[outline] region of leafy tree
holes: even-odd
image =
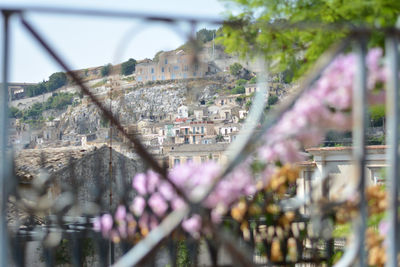
[[[244,97],[243,96],[239,96],[234,100],[240,105],[242,105],[243,101],[244,101]]]
[[[236,62],[237,63],[235,63],[231,65],[230,64],[229,70],[230,68],[230,73],[235,76],[239,76],[241,71],[243,68],[241,64]]]
[[[236,85],[239,86],[244,86],[247,82],[248,81],[244,79],[240,79],[236,81]]]
[[[39,119],[41,116],[44,109],[43,108],[43,104],[41,103],[34,103],[25,113],[24,111],[24,116],[25,118],[28,117],[35,119]]]
[[[109,62],[109,64],[103,66],[100,71],[101,76],[104,77],[109,75],[111,71],[112,66]]]
[[[196,33],[196,39],[202,43],[204,43],[208,42],[212,40],[216,34],[216,30],[208,30],[205,28],[204,28],[200,30]]]
[[[295,79],[302,75],[329,46],[345,36],[353,25],[358,25],[378,27],[394,26],[400,12],[400,0],[372,0],[368,1],[362,0],[347,1],[337,0],[305,0],[287,1],[265,0],[226,0],[235,4],[242,12],[230,15],[228,20],[236,23],[225,23],[223,29],[223,36],[218,39],[225,47],[227,52],[238,52],[242,57],[263,54],[268,62],[277,62],[271,67],[274,72],[288,71],[284,81],[290,81],[292,77]],[[377,31],[372,34],[369,46],[383,45],[383,31]],[[303,22],[309,22],[322,27],[287,27],[276,29],[270,26],[288,25]],[[334,30],[326,30],[322,25],[334,23],[345,24],[351,27]]]
[[[46,83],[47,82],[43,81],[35,85],[30,85],[26,88],[26,92],[27,96],[31,97],[42,94],[47,92],[47,88]]]
[[[249,81],[250,84],[256,84],[257,82],[257,78],[256,77],[252,77]]]
[[[121,69],[121,74],[124,75],[128,75],[132,74],[135,70],[136,63],[137,63],[135,59],[130,58],[129,60],[123,63],[122,62]]]
[[[59,94],[55,94],[45,102],[44,107],[44,109],[56,109],[61,110],[68,106],[69,105],[71,105],[73,100],[74,95],[70,93],[57,93]]]
[[[65,73],[61,72],[55,72],[57,73],[53,73],[49,78],[49,80],[46,84],[47,91],[50,92],[55,90],[63,86],[67,83],[67,77]]]
[[[236,87],[232,89],[231,93],[234,94],[244,94],[245,92],[245,87],[242,85],[238,86],[236,86]]]

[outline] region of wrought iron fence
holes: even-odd
[[[341,203],[328,203],[322,207],[310,201],[312,185],[305,199],[298,200],[294,195],[288,196],[278,204],[294,213],[289,228],[280,227],[276,217],[269,220],[252,218],[247,212],[244,216],[246,223],[253,226],[244,237],[241,227],[230,218],[224,218],[225,227],[213,224],[210,218],[210,210],[201,205],[222,179],[250,156],[256,147],[261,143],[262,135],[272,127],[295,103],[300,96],[309,89],[336,56],[346,50],[351,43],[357,56],[357,80],[354,87],[353,119],[353,155],[359,179],[358,192],[361,199],[358,205],[359,213],[354,222],[354,237],[335,266],[366,266],[365,236],[367,219],[365,164],[366,159],[365,136],[367,122],[366,75],[366,43],[370,34],[375,31],[383,31],[386,37],[386,55],[390,72],[386,100],[388,128],[388,145],[387,160],[390,165],[388,178],[390,195],[389,215],[391,231],[388,237],[388,266],[397,266],[397,255],[399,251],[398,216],[399,167],[398,142],[399,138],[398,53],[398,41],[399,31],[395,29],[350,28],[345,25],[335,25],[332,29],[345,28],[350,32],[345,39],[331,47],[300,82],[297,91],[291,99],[270,112],[268,118],[263,115],[267,76],[266,70],[258,74],[261,91],[257,93],[249,116],[244,125],[244,132],[231,146],[228,163],[224,166],[217,178],[200,190],[196,196],[189,196],[171,181],[166,168],[160,165],[140,141],[138,135],[128,133],[116,116],[89,89],[79,76],[72,69],[62,55],[48,44],[43,36],[26,17],[26,13],[68,14],[92,17],[139,19],[145,21],[157,21],[171,25],[177,22],[184,22],[194,26],[205,21],[213,24],[236,23],[185,16],[159,16],[137,13],[76,9],[32,8],[1,8],[3,17],[2,88],[1,102],[2,112],[0,123],[2,127],[0,172],[2,197],[1,202],[0,257],[2,266],[14,265],[21,266],[30,265],[25,259],[25,252],[30,241],[38,241],[43,251],[43,259],[47,266],[54,266],[56,258],[70,257],[74,267],[89,264],[85,258],[89,251],[97,251],[95,260],[98,265],[131,266],[158,265],[156,254],[167,253],[173,266],[185,264],[196,265],[200,242],[181,231],[180,224],[185,217],[195,211],[202,216],[204,225],[209,231],[204,239],[213,266],[217,266],[219,246],[224,247],[232,260],[231,265],[244,266],[265,265],[324,264],[331,265],[330,259],[338,242],[331,237],[304,235],[310,222],[324,227],[331,208]],[[182,208],[171,212],[161,220],[159,225],[138,240],[122,241],[117,248],[93,229],[93,214],[83,214],[72,218],[67,216],[67,211],[82,204],[77,198],[80,182],[74,173],[74,162],[71,158],[68,178],[70,186],[61,186],[61,200],[50,202],[43,197],[47,194],[46,188],[57,182],[59,173],[49,175],[42,171],[32,186],[35,204],[29,207],[14,188],[18,182],[11,164],[12,160],[7,145],[8,107],[7,103],[10,56],[10,20],[12,16],[18,19],[26,30],[81,89],[111,123],[115,129],[131,143],[135,152],[151,169],[160,174],[186,203]],[[29,213],[28,220],[14,229],[7,227],[7,204],[11,196],[15,204]],[[121,203],[127,203],[132,197],[126,178],[130,175],[121,169],[116,181],[124,190],[113,196]],[[101,196],[108,192],[112,196],[112,181],[116,173],[110,175],[110,181],[102,181],[97,184],[93,205],[101,203]],[[330,25],[299,24],[295,25],[270,25],[278,31],[288,27],[325,27],[332,30]],[[262,235],[268,261],[256,250],[254,239]],[[278,243],[283,255],[290,255],[292,247],[296,248],[296,257],[275,257],[271,254]],[[184,263],[180,262],[181,244],[184,240],[189,260]],[[55,212],[42,221],[35,215],[51,208]],[[271,197],[266,191],[263,196],[266,204]],[[307,207],[308,213],[299,213],[302,207]],[[101,207],[103,211],[112,207],[111,201],[109,206]],[[194,40],[195,36],[189,35],[189,40]],[[90,166],[96,171],[100,166]],[[197,60],[194,52],[194,63]]]

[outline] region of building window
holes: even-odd
[[[193,158],[190,156],[188,157],[187,157],[186,161],[187,163],[192,162],[193,162]]]
[[[154,68],[151,68],[151,73],[154,73]]]
[[[166,58],[165,60],[165,64],[168,64],[168,60]]]
[[[196,76],[197,75],[195,71],[193,74],[193,76]]]
[[[185,133],[187,136],[188,132],[188,128],[185,128]]]
[[[196,142],[196,138],[195,137],[197,136],[192,136],[192,141],[194,145]]]
[[[201,133],[204,134],[204,126],[202,126],[201,129]]]
[[[162,80],[165,80],[165,76],[163,74],[161,77]]]
[[[137,80],[140,81],[142,81],[142,77],[140,76],[138,76]]]
[[[156,76],[152,76],[152,80],[155,81],[156,80]]]
[[[180,163],[180,158],[175,158],[174,161],[174,166],[181,164]]]
[[[195,64],[194,69],[195,67],[195,71],[198,71],[199,67],[198,64]]]
[[[164,72],[164,67],[163,68],[162,66],[161,71]]]
[[[192,131],[194,135],[196,133],[195,128],[196,127],[192,127]]]
[[[178,69],[179,71],[179,66],[174,66],[173,69],[177,71]]]

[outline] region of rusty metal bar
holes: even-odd
[[[0,266],[8,266],[9,247],[7,225],[7,212],[8,190],[7,186],[9,177],[9,168],[7,152],[8,130],[8,99],[9,95],[8,90],[9,63],[10,47],[10,35],[9,20],[12,13],[3,11],[2,13],[3,19],[3,29],[2,69],[2,91],[0,95],[0,106],[2,110],[0,114],[1,135],[0,140],[0,213]]]
[[[398,40],[396,36],[391,35],[386,38],[385,49],[386,47],[386,60],[388,73],[386,104],[387,132],[387,142],[388,146],[387,151],[387,161],[389,165],[387,179],[387,186],[389,193],[388,221],[390,226],[389,233],[386,238],[388,248],[387,251],[388,254],[386,266],[390,267],[394,267],[398,265],[399,240],[400,236],[398,219],[399,213],[398,208],[399,186],[399,176],[400,172],[399,167],[399,142],[400,138],[399,123],[400,106],[399,103],[399,76],[398,78],[399,65]]]
[[[355,40],[356,66],[355,81],[353,89],[353,157],[355,165],[356,175],[358,179],[359,207],[359,215],[355,223],[355,235],[357,235],[360,240],[357,250],[358,266],[366,266],[365,235],[367,223],[367,206],[365,193],[366,181],[365,171],[366,155],[365,143],[366,139],[365,135],[367,124],[367,107],[366,62],[366,53],[367,49],[366,44],[366,36],[362,35]]]

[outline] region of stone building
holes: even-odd
[[[191,54],[189,54],[182,50],[174,51],[163,52],[159,54],[158,59],[154,61],[147,59],[137,64],[135,72],[137,81],[142,82],[164,80],[169,80],[193,78],[198,78],[203,77],[209,73],[216,72],[216,68],[205,62],[193,62],[193,58]]]
[[[195,163],[202,163],[210,160],[214,160],[218,163],[224,164],[228,161],[227,155],[223,152],[228,148],[228,144],[224,143],[219,143],[217,144],[209,144],[195,145],[191,144],[177,145],[171,147],[169,151],[169,166],[172,167],[179,164],[191,161]]]
[[[346,195],[346,192],[353,192],[357,186],[357,177],[355,174],[355,170],[352,157],[352,147],[319,147],[306,149],[307,152],[313,156],[313,161],[301,162],[299,165],[301,169],[298,181],[297,194],[303,196],[309,192],[311,182],[326,177],[332,181],[326,183],[326,187],[321,184],[314,190],[313,195],[317,197],[323,196],[329,198]],[[366,160],[365,164],[366,182],[367,186],[379,183],[384,183],[384,174],[385,170],[388,166],[386,162],[386,152],[387,146],[383,145],[366,146]]]
[[[8,83],[9,99],[10,101],[20,99],[25,97],[26,95],[25,91],[28,86],[32,85],[36,85],[36,83]]]

